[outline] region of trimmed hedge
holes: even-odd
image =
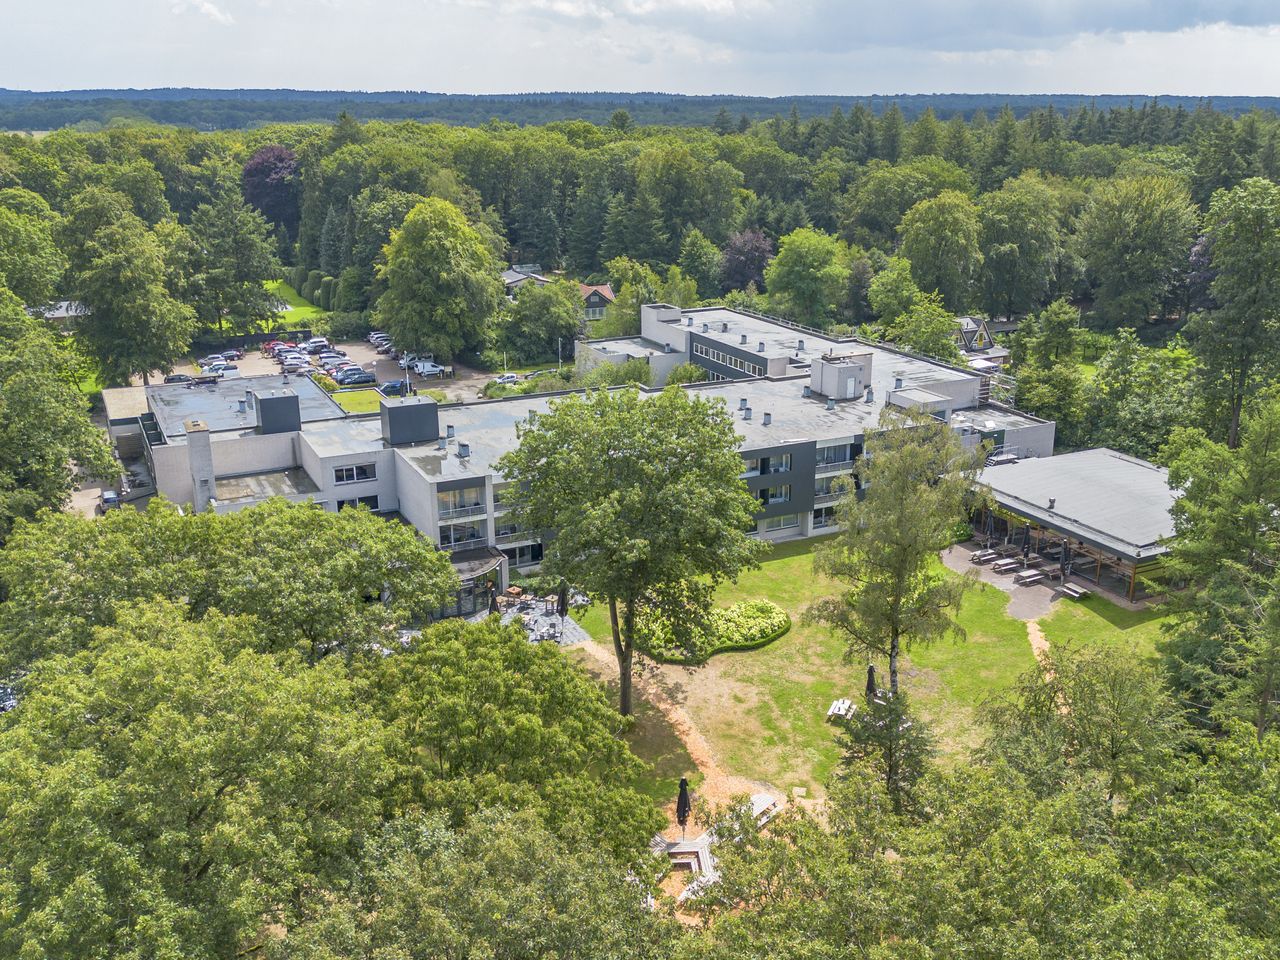
[[[769,644],[787,633],[791,625],[790,617],[781,607],[769,600],[741,601],[728,609],[718,608],[711,610],[708,631],[694,638],[692,651],[677,643],[672,636],[669,624],[655,616],[643,613],[638,616],[636,625],[637,647],[652,659],[662,663],[690,665],[700,664],[718,653],[753,650]]]

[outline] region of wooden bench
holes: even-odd
[[[975,564],[982,565],[992,562],[998,558],[999,554],[994,551],[988,550],[974,551],[970,557],[970,562]]]
[[[842,698],[833,701],[827,713],[827,721],[832,722],[837,719],[847,717],[853,713],[856,707],[849,698]]]
[[[1037,570],[1030,570],[1015,574],[1014,579],[1015,583],[1024,586],[1042,582],[1046,579],[1045,574]]]
[[[996,562],[992,564],[992,570],[997,573],[1009,573],[1021,568],[1021,560],[1005,559]]]

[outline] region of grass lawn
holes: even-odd
[[[706,737],[725,769],[735,774],[772,783],[784,790],[798,785],[817,793],[835,768],[839,754],[824,714],[833,699],[858,694],[865,684],[865,661],[845,663],[843,642],[824,627],[803,622],[803,612],[812,600],[835,590],[835,584],[815,576],[812,565],[813,540],[779,544],[761,568],[720,589],[716,603],[726,606],[743,599],[765,597],[781,605],[793,618],[790,633],[760,650],[717,655],[701,668],[664,666],[662,674]],[[1017,675],[1035,665],[1023,623],[1006,615],[1007,596],[996,588],[981,586],[966,599],[960,615],[969,637],[962,643],[946,641],[926,650],[917,650],[903,665],[902,681],[922,715],[933,726],[945,755],[957,758],[982,739],[974,718],[975,707],[990,693],[1007,687]],[[582,625],[595,637],[608,641],[609,631],[606,611],[592,608],[581,616]]]
[[[302,298],[295,289],[281,279],[265,283],[267,291],[288,305],[281,315],[286,326],[308,326],[318,319],[327,316],[325,312]]]
[[[1156,657],[1156,641],[1162,636],[1162,626],[1172,618],[1158,606],[1139,611],[1123,609],[1094,594],[1082,601],[1065,601],[1055,604],[1054,611],[1039,621],[1045,636],[1051,645],[1060,645],[1068,641],[1078,645],[1106,644],[1117,646],[1124,645],[1140,656],[1152,659]]]
[[[380,401],[383,395],[377,390],[373,388],[364,389],[340,390],[330,395],[346,412],[356,414],[378,412],[380,408]],[[447,398],[443,391],[429,389],[419,390],[419,395],[428,396],[440,403],[446,402]]]

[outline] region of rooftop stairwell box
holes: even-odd
[[[418,396],[401,398],[383,398],[380,402],[380,411],[383,440],[391,447],[436,441],[441,437],[437,402],[429,397]]]
[[[812,361],[810,376],[810,393],[832,400],[844,400],[863,399],[866,391],[871,386],[872,366],[872,356],[869,352],[838,355],[827,354]]]

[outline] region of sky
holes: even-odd
[[[1227,95],[1269,95],[1280,91],[1280,3],[1275,0],[753,0],[0,0],[0,87],[42,90],[107,87],[202,86],[500,93],[557,90],[659,91],[695,94],[728,93],[774,96],[809,94],[856,95],[946,92]]]

